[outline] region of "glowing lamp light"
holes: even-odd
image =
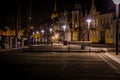
[[[90,23],[91,21],[91,19],[87,19],[87,22]]]
[[[63,28],[65,32],[66,27],[65,24],[63,27]]]
[[[44,30],[41,30],[42,33],[44,33]]]
[[[85,20],[88,22],[88,29],[89,29],[91,21],[93,20],[90,19]]]
[[[116,4],[120,4],[120,0],[111,0]]]
[[[51,31],[49,32],[52,32],[52,28],[48,29]]]

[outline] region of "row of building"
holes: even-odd
[[[4,41],[5,42],[7,38],[8,43],[7,43],[9,48],[17,47],[16,46],[18,41],[19,42],[21,43],[21,46],[28,45],[28,42],[29,38],[32,38],[35,43],[40,42],[60,41],[65,41],[63,40],[70,41],[90,41],[93,43],[100,43],[111,44],[115,44],[116,42],[116,26],[115,21],[116,23],[115,14],[116,13],[112,12],[102,14],[99,12],[97,10],[94,3],[94,0],[92,0],[92,4],[89,12],[88,13],[87,9],[83,15],[82,9],[83,10],[80,4],[75,4],[74,10],[70,11],[64,10],[63,12],[59,13],[57,13],[56,8],[56,4],[54,10],[54,11],[51,17],[52,22],[48,23],[48,24],[43,26],[39,31],[39,35],[38,33],[34,34],[32,33],[36,31],[33,28],[27,29],[27,31],[22,30],[12,30],[9,28],[4,31],[5,30],[0,30],[0,41]],[[118,36],[119,44],[120,42],[120,22],[119,20]],[[44,34],[41,32],[42,28],[45,30]],[[87,21],[88,19],[91,20],[89,24]],[[48,30],[52,28],[52,32]],[[28,32],[29,33],[30,31],[30,34],[29,34],[26,33]]]
[[[52,23],[54,31],[56,31],[56,34],[59,34],[59,38],[61,38],[63,39],[63,35],[62,34],[62,38],[61,35],[60,31],[64,31],[65,39],[63,40],[71,41],[91,41],[93,43],[102,43],[111,44],[115,44],[116,40],[115,41],[116,37],[115,39],[116,33],[116,26],[115,21],[116,23],[115,14],[116,13],[112,12],[102,14],[99,12],[97,10],[94,3],[94,0],[92,0],[92,3],[91,8],[89,12],[89,14],[87,10],[86,10],[85,14],[83,14],[81,5],[79,4],[75,4],[75,6],[74,10],[70,11],[65,11],[61,13],[56,13],[55,11],[52,15],[53,25]],[[118,38],[120,43],[120,21],[119,22],[118,34]],[[91,21],[89,24],[87,21],[87,19],[90,19]],[[66,26],[65,31],[63,29],[62,25],[63,27],[64,25]]]

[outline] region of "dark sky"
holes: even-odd
[[[22,15],[21,19],[23,23],[24,22],[26,21],[29,5],[29,1],[31,0],[19,0],[21,1],[13,0],[4,0],[0,2],[0,25],[3,24],[15,23],[16,19],[17,2],[19,2],[19,5],[21,5],[21,17]],[[39,24],[48,19],[50,19],[50,17],[53,11],[54,1],[55,0],[32,0],[32,23],[35,24]],[[75,3],[81,3],[83,10],[83,12],[86,8],[87,9],[89,10],[91,5],[91,1],[93,0],[57,0],[57,8],[58,12],[63,11],[65,9],[71,9],[73,8]],[[108,12],[115,9],[115,5],[113,4],[112,0],[95,0],[95,4],[98,10],[99,11],[104,12]]]

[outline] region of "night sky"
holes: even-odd
[[[32,16],[31,15],[32,19],[32,23],[35,24],[39,25],[46,20],[50,19],[51,15],[53,11],[54,4],[54,0],[32,0],[32,14],[31,12]],[[15,23],[16,19],[17,2],[19,1],[16,0],[4,0],[0,2],[0,25],[10,24]],[[91,6],[91,1],[93,0],[57,0],[57,11],[59,12],[65,10],[63,9],[72,10],[73,8],[75,3],[81,3],[83,10],[83,11],[87,9],[89,10]],[[113,4],[112,0],[95,0],[95,5],[97,8],[97,10],[103,13],[110,12],[110,11],[114,11],[115,7],[114,2]],[[29,5],[29,0],[20,0],[19,3],[19,4],[21,7],[21,18],[22,22],[24,22],[25,24],[27,17],[27,16]]]

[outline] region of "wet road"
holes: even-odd
[[[73,53],[61,52],[41,52],[33,53],[35,52],[23,53],[10,53],[6,52],[8,53],[0,53],[0,70],[1,76],[0,78],[4,80],[8,78],[8,79],[15,80],[53,80],[120,80],[120,78],[119,76],[111,66],[103,59],[99,56],[103,54],[101,53],[79,53],[71,52]]]

